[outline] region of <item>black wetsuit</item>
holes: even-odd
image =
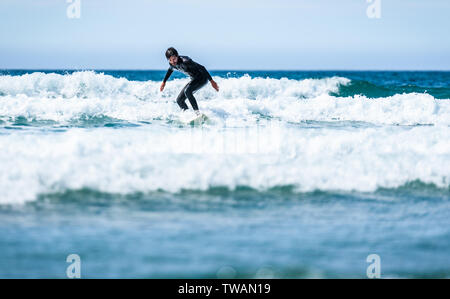
[[[181,91],[177,98],[177,102],[181,109],[185,110],[189,109],[185,102],[186,98],[188,98],[194,110],[198,110],[198,106],[196,101],[193,95],[193,93],[203,87],[208,81],[208,80],[212,80],[211,76],[205,67],[195,62],[187,56],[179,56],[176,66],[170,65],[168,70],[163,81],[165,83],[168,79],[172,73],[174,69],[180,71],[189,76],[190,76],[191,80]]]

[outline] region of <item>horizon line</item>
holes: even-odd
[[[450,69],[331,69],[333,68],[327,69],[286,69],[254,69],[250,68],[248,69],[209,69],[209,71],[263,71],[283,71],[287,72],[294,71],[304,71],[308,72],[319,71],[349,71],[364,72],[362,71],[373,72],[381,71],[390,72],[449,72]],[[156,68],[152,69],[136,68],[0,68],[0,71],[20,71],[24,70],[29,71],[89,71],[167,71],[167,68],[161,69]]]

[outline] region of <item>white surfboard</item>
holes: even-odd
[[[195,111],[189,110],[191,111],[184,111],[180,113],[179,118],[180,123],[184,125],[193,126],[198,126],[210,121],[210,119],[203,113],[197,114],[193,112]]]
[[[205,114],[201,113],[199,115],[195,115],[195,117],[188,120],[187,123],[187,124],[192,125],[201,125],[205,123],[208,119],[208,118]]]

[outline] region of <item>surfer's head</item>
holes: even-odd
[[[167,49],[165,55],[167,59],[171,65],[176,65],[178,61],[178,53],[176,49],[172,47],[171,47]]]

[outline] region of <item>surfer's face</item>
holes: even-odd
[[[172,55],[169,59],[169,63],[172,65],[176,65],[178,60],[178,56],[173,55],[173,57]]]

